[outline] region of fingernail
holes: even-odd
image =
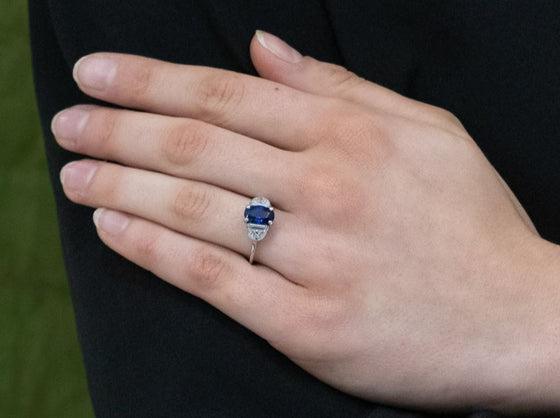
[[[65,188],[78,190],[86,187],[90,182],[97,168],[97,164],[89,161],[78,161],[76,162],[72,162],[63,167],[60,174],[60,178],[61,182]]]
[[[106,57],[98,55],[90,55],[81,58],[75,65],[73,71],[73,76],[76,82],[80,85],[98,90],[102,90],[112,83],[116,72],[116,65],[114,61]]]
[[[292,63],[297,63],[302,59],[302,55],[297,51],[282,40],[275,36],[266,32],[257,29],[256,33],[257,39],[261,45],[272,53],[279,58],[285,61]]]
[[[59,142],[69,144],[75,143],[82,132],[86,124],[89,117],[89,112],[83,109],[77,108],[70,108],[60,112],[53,118],[51,128],[54,134],[59,141]]]
[[[93,221],[96,227],[101,230],[109,234],[114,235],[121,233],[127,226],[129,224],[130,218],[126,215],[120,212],[109,210],[103,208],[99,208],[94,212],[93,217]]]

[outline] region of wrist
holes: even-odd
[[[494,398],[492,408],[504,412],[516,414],[535,414],[556,413],[560,412],[560,246],[554,244],[534,236],[522,245],[519,252],[513,252],[509,257],[506,285],[510,285],[513,289],[509,319],[504,325],[507,335],[508,347],[503,347],[502,355],[494,361],[502,368],[495,375],[498,396]]]

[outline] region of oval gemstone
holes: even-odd
[[[267,225],[274,220],[274,211],[267,207],[259,205],[255,205],[249,207],[245,209],[244,216],[247,220],[247,223],[254,224],[263,225]]]

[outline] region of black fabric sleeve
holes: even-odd
[[[535,10],[521,2],[508,2],[508,12],[484,2],[466,2],[348,1],[195,0],[162,2],[153,0],[115,2],[92,0],[75,1],[29,0],[35,82],[50,171],[57,207],[63,248],[91,396],[96,414],[101,417],[416,417],[430,415],[370,404],[332,389],[301,370],[265,342],[202,301],[172,287],[106,248],[96,236],[90,209],[73,204],[64,197],[58,179],[59,170],[66,162],[79,157],[58,148],[49,130],[50,120],[58,110],[74,104],[95,102],[78,91],[70,75],[75,60],[88,53],[102,51],[133,53],[175,62],[213,66],[254,74],[247,47],[255,29],[263,29],[279,35],[307,55],[345,65],[360,75],[406,94],[447,108],[456,113],[525,204],[540,230],[550,239],[559,240],[560,228],[554,215],[560,200],[558,173],[550,155],[559,155],[559,114],[547,104],[560,90],[551,66],[558,63],[558,50],[547,53],[555,27],[547,13],[558,12],[554,3],[542,3],[551,10]],[[517,19],[532,12],[528,30],[515,34]],[[509,46],[520,54],[514,59],[504,48]],[[531,71],[534,67],[542,72],[539,80]],[[489,416],[481,411],[470,416]]]
[[[65,263],[70,282],[80,342],[84,358],[92,402],[98,417],[364,417],[371,411],[371,405],[330,388],[301,370],[262,340],[204,302],[176,289],[129,262],[105,247],[96,236],[91,220],[92,210],[69,202],[63,195],[57,176],[62,165],[78,156],[65,152],[56,145],[49,129],[50,121],[56,112],[72,104],[93,102],[79,92],[71,76],[72,65],[81,55],[100,50],[129,52],[180,62],[210,65],[247,72],[252,71],[247,50],[255,23],[246,23],[244,33],[238,33],[239,23],[232,22],[226,28],[236,32],[235,39],[227,40],[229,34],[221,32],[214,19],[241,18],[241,10],[231,11],[232,3],[205,2],[195,5],[167,5],[163,11],[161,3],[63,2],[49,5],[43,0],[30,1],[30,11],[35,79],[51,177],[57,205]]]

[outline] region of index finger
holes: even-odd
[[[317,135],[309,135],[309,127],[317,124],[317,119],[327,112],[328,105],[324,98],[297,90],[275,82],[230,71],[206,67],[175,64],[138,56],[113,53],[97,53],[83,57],[74,66],[74,77],[81,90],[92,97],[123,106],[161,114],[194,118],[261,140],[284,149],[298,150],[307,148]]]

